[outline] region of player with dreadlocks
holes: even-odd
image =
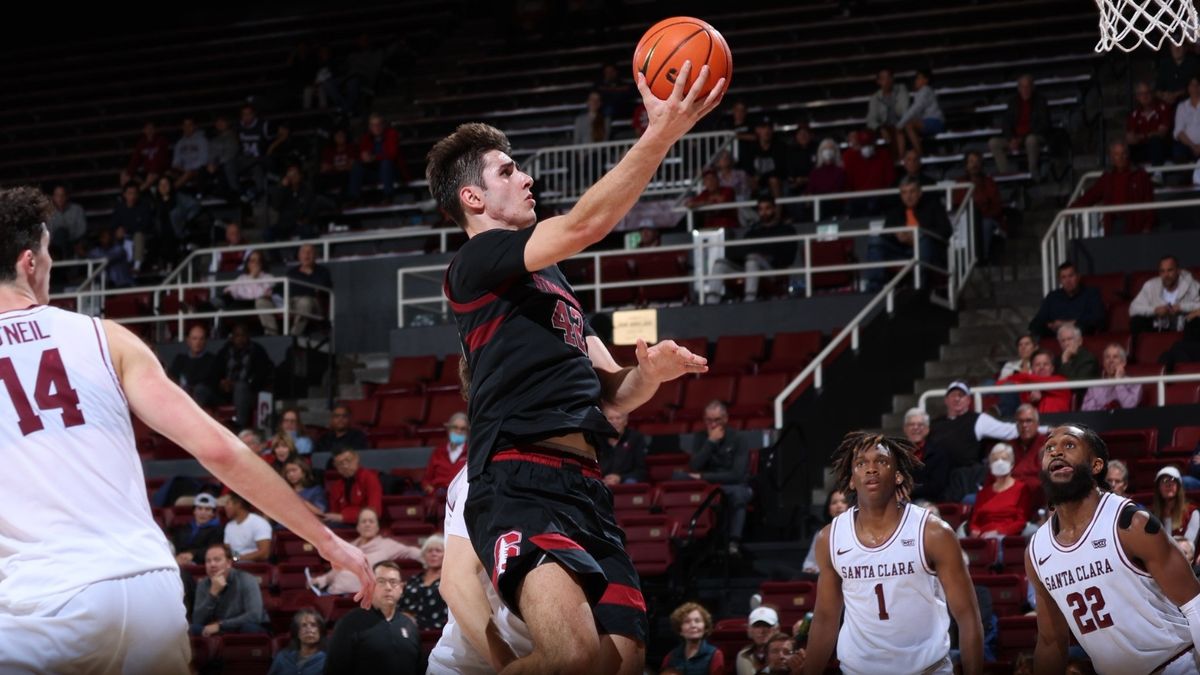
[[[819,532],[815,548],[819,572],[817,601],[808,642],[805,672],[814,675],[824,672],[835,643],[842,673],[950,674],[954,670],[949,655],[949,619],[952,614],[958,625],[963,674],[979,675],[983,664],[982,627],[977,601],[958,540],[947,523],[906,501],[913,484],[913,471],[921,466],[911,442],[860,431],[848,433],[833,456],[837,485],[856,504]],[[843,609],[845,616],[839,632]]]

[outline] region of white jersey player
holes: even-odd
[[[1038,638],[1033,669],[1038,673],[1062,673],[1072,632],[1100,675],[1122,675],[1126,673],[1200,673],[1195,645],[1200,637],[1200,583],[1158,519],[1128,500],[1097,489],[1097,482],[1105,475],[1108,456],[1105,443],[1095,432],[1082,425],[1068,424],[1053,429],[1043,449],[1041,479],[1055,514],[1034,534],[1026,553],[1027,576],[1037,592]]]
[[[514,658],[528,654],[532,651],[532,643],[527,626],[504,605],[493,588],[470,542],[463,511],[468,486],[465,467],[448,486],[444,530],[446,541],[446,552],[440,587],[449,607],[448,619],[441,637],[428,658],[430,675],[484,675],[496,672]]]
[[[187,673],[190,657],[181,578],[164,536],[151,518],[130,418],[130,409],[154,429],[193,453],[213,474],[314,545],[337,567],[354,570],[364,581],[363,601],[369,604],[374,577],[362,553],[325,529],[273,471],[170,381],[151,350],[122,326],[47,306],[51,263],[45,219],[50,207],[43,195],[32,187],[0,190],[0,452],[5,470],[0,472],[0,673]]]
[[[976,598],[957,539],[946,524],[925,510],[900,500],[912,488],[912,469],[919,465],[909,442],[863,432],[849,433],[834,454],[834,469],[839,477],[838,489],[852,494],[858,503],[819,533],[815,546],[819,571],[817,602],[807,648],[804,671],[813,675],[824,672],[836,642],[840,669],[847,674],[953,673],[953,666],[949,658],[949,620],[951,613],[958,624],[964,674],[977,675],[982,671],[982,627]]]

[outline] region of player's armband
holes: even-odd
[[[1150,535],[1156,535],[1162,528],[1162,523],[1155,514],[1133,503],[1129,503],[1124,506],[1119,515],[1117,524],[1122,529],[1128,530],[1131,525],[1134,515],[1139,511],[1145,513],[1147,517],[1145,528],[1145,532]]]

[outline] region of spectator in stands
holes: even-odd
[[[702,480],[719,485],[724,494],[730,508],[729,531],[729,551],[734,554],[739,553],[746,516],[746,508],[753,496],[749,483],[750,477],[749,452],[735,430],[728,429],[728,408],[724,402],[715,399],[706,406],[703,419],[707,430],[698,434],[693,445],[694,451],[689,463],[689,472],[675,477],[679,479]]]
[[[1127,117],[1125,132],[1125,139],[1133,162],[1160,166],[1165,163],[1171,148],[1171,139],[1174,122],[1173,114],[1166,103],[1155,96],[1150,83],[1142,81],[1135,86],[1135,98],[1136,104]]]
[[[687,207],[694,208],[709,205],[727,203],[735,201],[734,189],[720,185],[716,171],[707,168],[702,174],[702,191],[687,201]],[[702,229],[734,228],[738,226],[736,208],[727,210],[703,212],[698,214],[698,226]]]
[[[279,432],[271,440],[268,450],[260,455],[281,475],[285,464],[290,461],[303,461],[297,451],[295,443],[288,434]]]
[[[815,163],[816,147],[808,122],[800,121],[794,133],[793,142],[785,147],[787,167],[788,183],[787,195],[802,195],[807,187],[808,177]]]
[[[608,407],[605,411],[605,417],[618,433],[618,437],[608,437],[606,442],[601,445],[598,460],[603,481],[610,486],[622,483],[636,483],[648,481],[648,473],[645,462],[647,443],[645,436],[628,426],[629,418],[628,414]]]
[[[316,197],[299,164],[290,164],[279,184],[271,191],[270,200],[271,207],[277,212],[277,219],[274,225],[267,228],[264,239],[269,242],[287,240],[294,237],[309,238],[317,236],[317,229],[313,221]]]
[[[368,440],[366,434],[360,430],[351,427],[351,414],[349,408],[344,405],[337,405],[332,409],[328,431],[317,440],[314,451],[328,453],[332,456],[338,448],[347,447],[356,450],[365,450],[368,446]]]
[[[219,254],[214,254],[209,268],[209,273],[241,271],[245,266],[246,261],[254,249],[248,248],[238,248],[234,250],[223,250]],[[221,223],[219,220],[216,226],[222,230],[223,240],[220,246],[225,247],[244,247],[246,243],[238,222]]]
[[[713,260],[713,274],[726,274],[743,271],[752,272],[790,268],[794,263],[798,248],[798,240],[727,246],[726,257]],[[795,230],[790,222],[784,222],[782,211],[776,207],[774,198],[765,193],[757,200],[758,221],[750,226],[740,240],[745,241],[795,235]],[[757,300],[762,277],[750,276],[745,279],[744,300],[749,303]],[[713,279],[708,282],[706,303],[715,304],[721,300],[725,279]]]
[[[722,151],[717,157],[715,165],[720,186],[732,189],[737,200],[743,200],[748,198],[750,194],[750,180],[745,171],[735,165],[731,154],[727,151]]]
[[[320,173],[317,178],[318,189],[322,192],[328,192],[346,187],[355,157],[355,150],[348,140],[348,135],[345,129],[339,128],[333,132],[333,140],[323,148],[320,163]]]
[[[397,176],[406,184],[410,181],[408,169],[399,151],[399,137],[397,131],[378,114],[372,114],[369,119],[367,131],[359,138],[359,153],[351,169],[348,197],[353,203],[359,200],[365,181],[378,181],[381,185],[384,205],[392,204]]]
[[[168,370],[169,376],[196,401],[198,405],[208,407],[214,401],[218,383],[218,366],[216,356],[207,350],[207,330],[202,324],[195,324],[188,331],[186,340],[187,350],[175,356]]]
[[[676,608],[670,615],[670,620],[673,631],[681,638],[681,643],[667,654],[662,663],[661,670],[671,669],[681,673],[691,674],[695,673],[717,675],[725,672],[724,654],[705,640],[713,628],[712,616],[704,607],[694,602],[687,602]]]
[[[197,127],[193,118],[187,117],[181,121],[181,136],[175,145],[172,158],[171,171],[174,176],[173,188],[179,189],[190,183],[199,176],[199,172],[209,164],[209,142],[204,132]]]
[[[754,675],[761,672],[766,668],[768,653],[768,639],[779,630],[779,619],[777,611],[771,607],[766,605],[757,607],[750,612],[747,622],[747,635],[752,640],[750,644],[738,651],[735,660],[735,675]]]
[[[1030,404],[1022,404],[1016,410],[1015,421],[1018,431],[1018,437],[1008,442],[1014,450],[1015,462],[1012,472],[1014,478],[1029,485],[1035,503],[1042,502],[1040,481],[1041,461],[1041,451],[1048,436],[1039,428],[1040,416],[1036,407]]]
[[[632,114],[634,102],[638,99],[634,85],[620,76],[620,72],[614,63],[606,63],[602,68],[601,79],[594,84],[593,89],[600,94],[605,114],[608,118],[613,119],[627,118]]]
[[[769,675],[802,675],[806,652],[801,648],[795,648],[792,637],[782,632],[774,632],[768,639],[767,661],[763,672]]]
[[[586,104],[586,110],[575,118],[572,143],[578,145],[604,142],[610,139],[611,131],[611,118],[604,113],[604,103],[601,95],[598,91],[594,91],[589,94]]]
[[[350,448],[342,447],[333,459],[334,467],[341,477],[327,483],[330,511],[323,516],[326,522],[332,524],[347,524],[357,521],[360,510],[365,507],[370,508],[377,513],[382,512],[382,487],[377,472],[360,466],[358,453]]]
[[[816,166],[812,170],[809,175],[809,179],[805,194],[814,195],[841,193],[847,190],[848,180],[846,172],[843,166],[842,156],[837,143],[831,137],[822,140],[818,147]],[[827,218],[839,215],[845,206],[843,201],[823,202],[821,206],[822,217]]]
[[[1180,270],[1177,258],[1171,254],[1161,258],[1158,264],[1158,276],[1146,281],[1129,307],[1131,329],[1134,333],[1153,331],[1175,331],[1183,329],[1188,315],[1200,309],[1200,285],[1188,270]]]
[[[749,120],[747,107],[744,101],[739,100],[732,103],[730,120],[727,125],[727,129],[733,132],[738,146],[738,156],[743,160],[747,157],[751,146],[757,139]]]
[[[231,184],[228,179],[230,167],[236,168],[236,160],[239,148],[238,137],[230,127],[228,119],[223,115],[218,115],[214,121],[213,136],[208,145],[208,161],[206,167],[205,179],[208,184],[215,186],[218,192],[224,194],[237,194],[237,182]]]
[[[225,504],[227,520],[224,532],[224,543],[232,549],[233,561],[258,562],[267,562],[270,556],[271,530],[270,522],[264,517],[253,512],[248,502],[240,495],[231,492]]]
[[[252,428],[244,428],[238,434],[238,438],[248,447],[257,454],[261,452],[265,448],[265,443],[260,432]]]
[[[114,232],[120,229],[133,245],[128,259],[136,273],[140,270],[145,253],[146,242],[155,225],[155,210],[150,198],[143,198],[138,183],[131,181],[125,185],[111,216],[110,225]]]
[[[921,153],[915,149],[910,149],[902,155],[901,164],[904,172],[896,178],[894,185],[898,187],[907,179],[911,178],[918,181],[922,188],[934,185],[938,182],[935,179],[923,170],[923,165]]]
[[[412,619],[399,610],[398,603],[404,591],[404,583],[399,565],[391,561],[375,563],[376,584],[373,599],[373,607],[369,610],[356,607],[338,621],[328,644],[325,672],[349,675],[364,675],[378,673],[424,673],[425,669],[418,626]]]
[[[1023,372],[1028,373],[1032,371],[1031,364],[1032,355],[1038,350],[1038,342],[1034,339],[1032,335],[1026,334],[1018,338],[1016,345],[1017,349],[1018,357],[1004,363],[1001,368],[998,379],[1004,379],[1018,372]]]
[[[210,545],[220,545],[224,540],[224,527],[217,513],[217,500],[213,495],[206,493],[198,493],[193,500],[193,519],[187,524],[175,528],[170,539],[176,553],[175,557],[178,564],[185,565],[204,560],[205,552]]]
[[[909,500],[924,499],[939,503],[946,488],[949,475],[949,452],[944,448],[929,442],[930,424],[930,415],[920,408],[911,408],[905,414],[903,428],[905,436],[915,447],[914,456],[923,462],[922,467],[913,471],[913,488]]]
[[[939,107],[936,94],[932,86],[932,73],[926,69],[918,69],[915,74],[912,98],[910,105],[897,122],[897,150],[900,155],[904,154],[908,145],[922,155],[922,137],[933,137],[945,130],[945,123],[943,114]]]
[[[57,252],[56,259],[64,259],[75,256],[77,244],[83,240],[87,233],[87,221],[84,209],[77,203],[70,201],[68,191],[63,184],[53,186],[51,197],[52,210],[47,223],[47,228],[50,232],[52,249]]]
[[[156,125],[151,121],[147,121],[143,126],[142,134],[136,143],[127,166],[120,174],[120,184],[123,186],[135,181],[139,191],[145,191],[157,182],[158,178],[166,172],[170,164],[170,149],[168,140],[157,131]]]
[[[933,420],[930,426],[929,442],[945,447],[949,456],[950,473],[947,490],[943,495],[948,501],[958,501],[968,494],[973,494],[975,488],[983,474],[982,460],[984,448],[982,444],[985,439],[1010,440],[1018,437],[1017,424],[1003,422],[988,414],[971,410],[972,400],[970,387],[963,380],[957,380],[948,385],[945,397],[946,415]]]
[[[884,227],[905,227],[911,229],[893,234],[873,235],[868,238],[868,261],[873,262],[908,259],[912,258],[915,244],[921,261],[935,265],[944,265],[946,242],[950,239],[952,232],[946,212],[937,196],[923,194],[919,179],[906,176],[901,183],[900,194],[901,203],[889,210],[884,222]],[[888,271],[882,268],[867,270],[868,290],[876,293],[884,285]],[[914,242],[914,232],[917,228],[922,230],[918,242]],[[927,234],[937,235],[942,240],[937,240]]]
[[[1098,378],[1100,371],[1099,363],[1093,354],[1083,346],[1082,333],[1076,325],[1062,325],[1057,332],[1057,338],[1061,352],[1055,359],[1055,371],[1069,380],[1085,380]]]
[[[276,279],[264,271],[263,252],[253,249],[246,258],[244,271],[223,291],[228,298],[224,305],[230,309],[244,309],[275,310],[279,305],[275,298]],[[259,314],[258,319],[266,335],[275,335],[279,334],[278,319],[274,313]],[[226,227],[238,227],[235,223]]]
[[[310,608],[304,608],[296,612],[291,619],[290,640],[287,647],[275,654],[268,675],[322,675],[325,671],[326,654],[324,650],[325,634],[325,622],[320,613]]]
[[[1154,188],[1149,176],[1143,169],[1130,165],[1128,148],[1123,141],[1115,141],[1109,145],[1110,166],[1091,187],[1070,204],[1071,208],[1085,207],[1099,204],[1109,206],[1149,202],[1154,201]],[[1104,233],[1111,234],[1144,233],[1150,231],[1155,221],[1155,211],[1149,209],[1103,214]],[[1200,84],[1196,88],[1200,93]]]
[[[851,191],[883,190],[891,187],[895,181],[894,159],[887,145],[877,145],[869,131],[850,132],[851,145],[843,152],[842,157],[846,175],[846,190]],[[850,215],[854,217],[875,215],[880,211],[880,207],[884,200],[880,196],[855,199],[850,202]]]
[[[899,151],[896,129],[900,120],[909,108],[909,93],[904,83],[895,83],[893,71],[889,68],[882,68],[878,73],[876,79],[879,89],[869,98],[867,115],[865,122],[867,128],[879,134],[894,153]]]
[[[310,456],[313,450],[313,441],[308,435],[300,419],[299,412],[294,408],[284,409],[280,418],[279,433],[288,435],[295,444],[298,453],[302,456]]]
[[[766,190],[776,199],[782,196],[782,187],[787,178],[787,163],[786,152],[781,143],[776,142],[774,131],[774,124],[770,118],[762,117],[754,128],[755,140],[749,147],[742,160],[751,178],[751,189],[756,193]]]
[[[445,541],[442,535],[434,534],[425,539],[420,549],[421,559],[424,569],[407,580],[404,591],[399,603],[399,609],[415,619],[421,630],[441,630],[447,621],[447,606],[440,593],[440,584],[442,565],[445,549]]]
[[[1187,96],[1187,89],[1190,79],[1200,71],[1200,64],[1194,54],[1190,53],[1186,47],[1179,45],[1171,44],[1169,54],[1161,56],[1157,65],[1157,75],[1155,87],[1157,97],[1168,106],[1174,106],[1182,99]]]
[[[995,180],[984,171],[982,154],[974,150],[966,152],[964,180],[972,184],[973,188],[971,194],[973,204],[977,217],[977,229],[980,245],[981,262],[988,263],[995,254],[994,246],[995,238],[1005,236],[1004,202]],[[957,208],[965,194],[965,190],[955,190],[953,206]]]
[[[147,239],[147,245],[152,252],[152,258],[165,267],[173,267],[178,261],[182,245],[193,238],[190,226],[201,215],[202,209],[200,203],[193,197],[185,193],[177,193],[170,178],[163,176],[157,183],[157,188],[150,199],[153,209],[153,228]]]
[[[1106,480],[1109,486],[1109,491],[1115,495],[1121,497],[1130,497],[1129,470],[1126,464],[1120,460],[1113,459],[1108,461],[1106,472]]]
[[[1173,144],[1172,155],[1177,162],[1192,162],[1200,157],[1200,74],[1195,74],[1189,80],[1187,86],[1187,98],[1181,101],[1176,108],[1172,133],[1175,143]]]
[[[226,400],[234,406],[237,425],[250,425],[259,393],[268,387],[273,369],[272,363],[264,348],[251,340],[244,324],[239,323],[234,326],[229,339],[217,354],[218,384]]]
[[[1017,373],[996,384],[1034,384],[1058,382],[1066,382],[1067,378],[1060,374],[1055,374],[1054,358],[1049,352],[1038,350],[1032,359],[1032,373]],[[1072,395],[1070,389],[1053,389],[1022,392],[1020,395],[1022,403],[1028,403],[1036,405],[1040,414],[1071,411],[1072,405]]]
[[[239,123],[236,132],[238,144],[238,153],[235,158],[223,164],[227,183],[235,193],[241,192],[243,201],[249,202],[266,195],[266,178],[267,162],[266,152],[272,140],[272,135],[270,127],[266,120],[261,119],[253,105],[247,104],[241,108]],[[253,182],[253,189],[242,193],[240,187],[241,176],[249,174]]]
[[[1185,497],[1180,470],[1174,466],[1167,466],[1160,469],[1156,475],[1154,494],[1151,506],[1152,513],[1162,522],[1164,527],[1174,537],[1183,537],[1189,542],[1195,543],[1200,532],[1200,511]]]
[[[469,434],[469,421],[465,412],[455,412],[445,424],[448,434],[447,441],[434,447],[427,464],[421,483],[422,490],[427,494],[435,494],[444,495],[454,477],[465,465],[467,458],[467,446]]]
[[[1073,263],[1067,260],[1058,266],[1059,289],[1051,291],[1043,300],[1036,315],[1031,321],[1029,328],[1032,335],[1037,338],[1057,334],[1057,330],[1063,325],[1076,325],[1085,334],[1093,333],[1104,326],[1106,319],[1105,309],[1098,289],[1084,286]]]
[[[374,565],[380,562],[398,560],[421,560],[421,549],[381,535],[378,512],[370,508],[362,508],[358,514],[356,525],[357,537],[351,543],[362,551],[370,564]],[[328,573],[312,578],[313,585],[332,595],[344,595],[356,593],[361,589],[361,584],[357,576],[346,570],[332,570]]]
[[[1000,538],[1006,536],[1018,536],[1023,532],[1032,514],[1032,500],[1029,484],[1017,480],[1011,475],[1015,462],[1015,452],[1009,444],[1001,443],[994,446],[987,459],[992,479],[978,492],[965,531],[972,537]]]
[[[290,310],[293,314],[290,335],[304,335],[311,320],[323,316],[323,311],[318,294],[321,289],[332,289],[333,285],[332,277],[328,269],[316,262],[316,248],[310,244],[300,246],[298,253],[298,265],[289,269],[286,274],[287,278],[301,283],[293,285],[290,290]]]
[[[826,516],[820,527],[814,529],[813,532],[819,532],[820,528],[830,523],[835,518],[845,512],[849,507],[849,502],[845,493],[838,490],[831,490],[826,496],[825,512]],[[815,559],[817,539],[814,534],[810,546],[802,566],[803,572],[814,575],[820,573]]]
[[[294,457],[283,464],[281,474],[309,509],[317,516],[321,516],[327,511],[328,503],[323,486],[317,481],[309,463]]]
[[[205,637],[233,633],[265,633],[267,621],[258,579],[252,574],[232,567],[232,563],[238,559],[227,544],[210,544],[205,553],[205,569],[207,577],[198,582],[194,604],[191,633]]]
[[[1087,411],[1127,408],[1135,408],[1139,405],[1142,394],[1142,384],[1115,384],[1103,386],[1089,387],[1083,399],[1082,410]],[[1125,369],[1127,361],[1127,355],[1124,347],[1116,343],[1111,343],[1105,347],[1103,354],[1103,378],[1108,379],[1121,379],[1126,377]]]
[[[291,125],[286,121],[280,121],[275,128],[274,137],[266,150],[268,171],[272,176],[284,174],[289,166],[294,164],[299,166],[307,163],[307,155],[304,144],[293,136],[291,132]]]
[[[96,244],[87,254],[88,259],[107,259],[105,274],[108,286],[112,288],[124,288],[134,285],[134,280],[130,261],[132,257],[133,243],[125,237],[125,231],[123,227],[118,227],[115,233],[107,228],[103,228],[97,233]]]
[[[1009,173],[1008,156],[1019,152],[1024,146],[1031,178],[1036,182],[1039,177],[1038,160],[1041,148],[1050,130],[1050,120],[1048,104],[1044,96],[1035,90],[1033,75],[1023,74],[1017,79],[1017,92],[1008,102],[1001,119],[1002,135],[989,139],[989,147],[995,160],[998,174]]]

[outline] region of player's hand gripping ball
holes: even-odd
[[[642,73],[652,93],[661,100],[668,99],[684,63],[690,60],[692,67],[683,91],[690,91],[691,86],[705,64],[709,65],[710,73],[704,89],[698,92],[699,99],[705,97],[722,77],[730,82],[732,71],[732,56],[726,41],[718,31],[705,21],[689,17],[673,17],[659,22],[650,28],[640,40],[635,51],[633,66],[635,80],[638,73]]]

